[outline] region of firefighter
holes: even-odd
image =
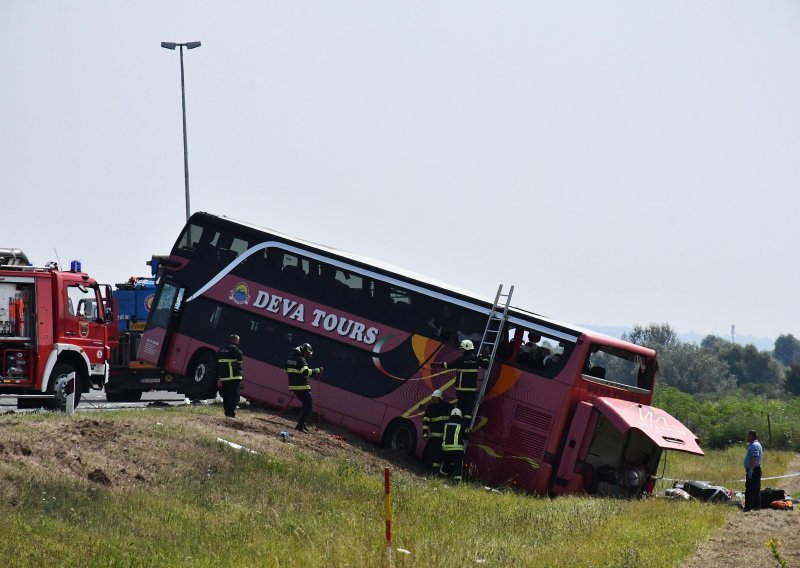
[[[427,442],[424,453],[424,463],[428,469],[435,471],[439,471],[442,465],[442,436],[445,423],[449,418],[453,408],[451,404],[445,401],[441,390],[435,389],[431,395],[431,402],[426,406],[423,422],[423,437]]]
[[[440,471],[441,475],[451,478],[456,481],[461,481],[465,446],[465,442],[468,437],[466,430],[462,424],[462,413],[457,407],[452,410],[449,420],[444,424],[442,443],[442,465]]]
[[[476,355],[472,340],[466,339],[460,342],[461,355],[452,362],[433,363],[431,367],[456,370],[457,375],[455,388],[457,397],[457,408],[461,411],[465,423],[471,421],[477,394],[478,368],[488,368],[488,359]]]
[[[231,333],[226,344],[221,347],[216,353],[217,365],[218,388],[223,399],[224,412],[226,417],[235,418],[235,413],[240,397],[240,385],[242,378],[242,365],[243,353],[239,347],[240,339],[238,335]]]
[[[313,347],[308,343],[303,343],[294,349],[288,359],[285,367],[288,375],[289,390],[302,402],[302,411],[295,429],[302,432],[309,432],[306,423],[313,411],[313,400],[309,378],[320,375],[323,371],[322,367],[313,369],[309,367],[307,360],[313,356]]]

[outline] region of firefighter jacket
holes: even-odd
[[[308,380],[311,377],[319,374],[320,369],[313,369],[309,367],[305,358],[301,356],[299,352],[294,350],[288,360],[285,367],[288,377],[289,391],[299,391],[312,390]]]
[[[477,391],[478,368],[488,368],[488,360],[482,358],[478,356],[473,352],[466,352],[453,361],[448,363],[443,363],[443,368],[448,369],[454,369],[457,373],[457,378],[455,387],[456,391],[471,392]]]
[[[453,406],[449,403],[440,399],[427,405],[423,419],[423,426],[422,430],[424,439],[435,438],[441,438],[445,424],[449,419]]]
[[[243,354],[240,348],[232,343],[228,343],[218,350],[216,354],[217,366],[217,376],[220,381],[235,380],[242,380],[242,364]]]
[[[444,452],[453,451],[463,451],[465,448],[465,442],[468,436],[466,435],[465,430],[458,418],[453,420],[449,420],[445,425],[443,430],[442,449]]]

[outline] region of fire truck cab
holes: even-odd
[[[74,386],[76,406],[82,392],[88,392],[91,388],[102,389],[108,377],[110,342],[115,337],[116,323],[110,286],[99,284],[81,270],[80,262],[72,261],[69,271],[63,271],[53,262],[41,268],[31,266],[25,254],[20,249],[0,249],[0,396],[17,396],[18,408],[37,408],[64,409],[68,390]],[[71,385],[68,380],[74,372],[75,382]]]

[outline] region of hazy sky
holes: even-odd
[[[517,284],[516,304],[565,321],[612,325],[667,321],[683,331],[728,333],[733,322],[742,335],[800,334],[798,239],[800,160],[800,3],[772,1],[598,2],[343,2],[119,2],[0,1],[0,246],[20,246],[39,264],[51,259],[56,246],[63,262],[76,257],[100,280],[116,282],[147,271],[144,262],[154,253],[168,253],[184,221],[179,54],[160,48],[160,41],[202,41],[202,47],[185,54],[192,209],[227,215],[384,260],[489,296],[500,282]]]

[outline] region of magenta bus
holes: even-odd
[[[451,360],[458,355],[457,344],[465,338],[480,342],[492,301],[372,260],[215,215],[198,212],[191,217],[162,266],[154,303],[139,350],[139,359],[161,367],[185,382],[189,396],[208,397],[215,395],[214,352],[230,332],[239,334],[245,356],[242,392],[246,398],[278,407],[297,406],[288,389],[284,365],[292,347],[307,341],[315,347],[314,364],[326,367],[322,382],[313,384],[315,402],[325,421],[340,426],[369,441],[420,456],[424,450],[421,427],[422,414],[434,388],[442,389],[451,401],[455,398],[453,374],[431,372],[431,363]],[[650,406],[657,368],[655,351],[552,320],[520,308],[511,308],[500,347],[464,458],[466,470],[487,484],[512,484],[524,490],[545,494],[578,493],[632,496],[651,490],[663,450],[703,454],[694,435],[668,413]]]

